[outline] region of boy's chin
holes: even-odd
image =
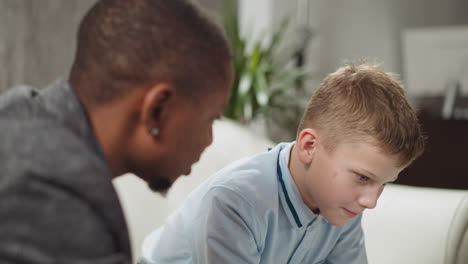
[[[342,217],[332,216],[328,217],[327,215],[322,214],[322,216],[326,219],[329,224],[336,226],[343,226],[349,223],[351,219],[346,219]]]

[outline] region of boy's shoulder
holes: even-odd
[[[234,200],[229,202],[246,203],[251,207],[255,209],[260,215],[262,210],[269,210],[275,204],[279,204],[279,185],[277,171],[277,164],[278,156],[280,149],[277,145],[274,149],[235,161],[214,174],[205,182],[198,187],[189,195],[188,200],[197,200],[202,203],[207,202],[206,199],[223,199],[223,201]]]
[[[248,196],[252,195],[258,198],[265,194],[271,195],[272,192],[277,193],[278,191],[278,184],[277,165],[279,152],[282,149],[280,145],[270,150],[234,162],[219,171],[212,176],[208,184],[210,188],[214,188],[221,187],[242,195]]]

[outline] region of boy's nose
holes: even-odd
[[[365,193],[359,198],[359,204],[363,207],[367,209],[372,209],[376,207],[378,198],[379,198],[381,191],[377,190],[378,191],[373,190]]]

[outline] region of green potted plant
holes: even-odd
[[[224,116],[244,124],[248,124],[259,118],[266,120],[267,130],[274,128],[284,136],[273,136],[273,140],[277,141],[282,139],[289,140],[293,138],[299,120],[308,98],[308,93],[302,84],[311,76],[309,72],[295,66],[293,61],[294,51],[289,47],[284,45],[282,41],[288,25],[288,19],[283,20],[278,29],[274,31],[267,42],[250,40],[241,35],[235,1],[225,0],[223,23],[227,36],[231,43],[235,76],[228,105],[225,110]]]

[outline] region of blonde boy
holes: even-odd
[[[314,94],[303,116],[295,142],[280,144],[270,151],[234,163],[220,171],[193,192],[181,207],[169,217],[165,225],[148,236],[143,246],[143,263],[224,263],[269,263],[330,263],[338,264],[367,263],[361,220],[363,210],[374,208],[386,184],[396,180],[400,172],[422,153],[424,146],[424,139],[415,113],[407,101],[401,84],[396,78],[373,65],[364,64],[356,66],[346,66],[329,75]]]

